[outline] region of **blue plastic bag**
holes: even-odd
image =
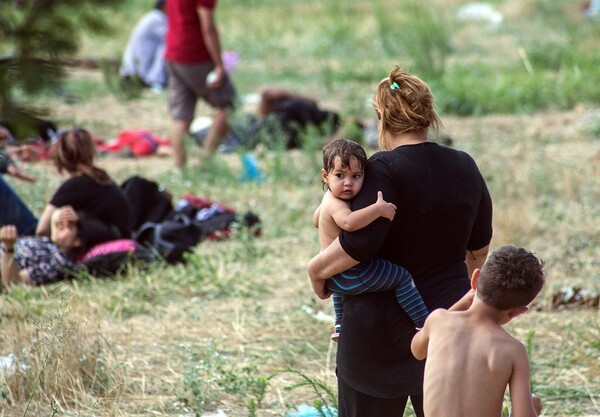
[[[327,417],[338,417],[338,410],[335,408],[327,405],[322,407],[320,412],[316,407],[310,406],[306,404],[301,404],[303,405],[298,406],[296,410],[291,412],[286,413],[286,417],[321,417],[324,415]]]
[[[258,163],[255,157],[247,153],[239,155],[242,163],[242,173],[240,176],[240,181],[253,181],[260,182],[262,179],[262,174],[258,166]]]

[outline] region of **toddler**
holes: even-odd
[[[364,169],[367,159],[364,149],[357,143],[350,140],[339,139],[331,142],[323,148],[323,166],[321,173],[323,181],[327,188],[320,205],[315,211],[312,224],[319,229],[319,237],[321,250],[325,249],[338,235],[341,230],[352,231],[360,229],[381,217],[391,221],[395,215],[396,207],[392,204],[385,201],[381,192],[378,193],[376,202],[360,210],[352,211],[350,207],[350,201],[361,189],[364,179]],[[409,272],[404,268],[382,259],[374,259],[359,264],[344,272],[328,279],[328,288],[332,291],[335,314],[335,328],[331,338],[336,341],[340,334],[343,311],[343,302],[342,295],[355,295],[367,292],[394,290],[399,304],[413,320],[416,328],[422,327],[428,312]]]

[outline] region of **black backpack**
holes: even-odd
[[[167,218],[167,216],[173,212],[173,206],[171,200],[164,190],[161,190],[160,186],[155,182],[139,176],[131,176],[121,184],[121,189],[128,198],[132,207],[132,225],[134,232],[143,224],[147,222],[160,222]]]
[[[201,240],[203,236],[203,230],[201,226],[183,213],[177,213],[170,218],[159,223],[153,222],[145,222],[134,235],[134,240],[154,250],[167,262],[171,264],[179,263],[184,261],[184,253],[191,251]]]

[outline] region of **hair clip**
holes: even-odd
[[[391,82],[390,88],[391,90],[395,90],[400,89],[400,87],[398,83],[397,82],[393,82],[392,84]]]

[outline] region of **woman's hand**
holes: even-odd
[[[53,221],[60,223],[75,223],[79,220],[79,216],[72,206],[69,205],[58,208],[53,214]]]

